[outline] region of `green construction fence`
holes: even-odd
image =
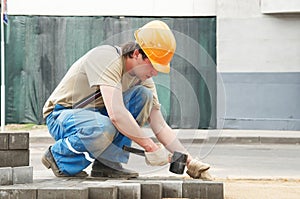
[[[129,40],[134,40],[133,31],[151,20],[158,19],[167,23],[174,33],[177,43],[177,49],[171,65],[171,74],[159,74],[154,80],[157,86],[159,98],[165,119],[172,128],[216,128],[216,17],[112,17],[90,16],[81,17],[51,16],[9,16],[9,23],[5,27],[5,50],[6,118],[6,123],[26,123],[43,124],[42,109],[45,102],[62,78],[70,66],[79,58],[93,47],[103,44],[119,45]]]

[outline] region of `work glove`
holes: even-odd
[[[205,181],[212,181],[213,179],[213,177],[209,174],[208,170],[204,171],[200,174],[199,180],[200,179],[201,179]]]
[[[169,152],[164,148],[162,144],[157,144],[159,148],[159,149],[153,152],[145,152],[145,160],[147,164],[147,165],[156,166],[161,166],[165,165],[169,163]]]
[[[204,163],[197,159],[192,159],[189,164],[188,164],[186,173],[191,177],[195,179],[212,180],[212,178],[208,172],[207,170],[210,168],[210,165],[206,163]]]

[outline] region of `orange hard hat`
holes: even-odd
[[[159,20],[153,20],[142,27],[135,31],[134,35],[137,42],[145,53],[153,66],[157,71],[165,73],[170,73],[170,61],[172,60],[174,53],[176,49],[176,41],[174,36],[167,24]]]

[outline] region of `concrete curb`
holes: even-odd
[[[184,143],[196,143],[219,144],[300,144],[300,131],[291,131],[269,130],[245,130],[223,129],[213,129],[209,130],[197,129],[174,129],[175,134],[176,133],[179,140]],[[48,132],[46,128],[42,129],[34,130],[30,131],[30,143],[46,143],[50,144],[55,142]],[[150,128],[143,128],[146,135],[152,138],[157,141],[152,132]]]
[[[221,182],[204,181],[195,179],[173,179],[171,180],[167,178],[152,178],[125,180],[120,179],[110,180],[99,180],[91,178],[86,179],[67,179],[63,180],[59,179],[41,181],[30,184],[14,186],[4,186],[0,187],[0,198],[25,198],[22,196],[36,196],[37,199],[44,198],[60,198],[65,199],[69,198],[76,199],[92,199],[100,197],[104,199],[118,198],[135,199],[143,198],[144,199],[150,198],[154,199],[159,198],[196,198],[219,199],[224,199],[224,190],[223,183]]]

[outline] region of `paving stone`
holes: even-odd
[[[40,199],[51,199],[55,198],[60,199],[88,199],[88,188],[80,187],[44,187],[46,188],[41,188],[37,190],[37,198]]]
[[[0,198],[3,199],[36,199],[37,197],[37,191],[35,188],[25,187],[21,187],[15,188],[3,186],[1,187],[0,188]]]
[[[183,198],[216,199],[224,199],[223,187],[223,183],[217,182],[209,182],[193,179],[186,180],[182,179],[172,180],[167,179],[153,180],[113,180],[101,181],[62,179],[55,179],[45,181],[46,185],[42,185],[41,182],[35,182],[31,189],[28,187],[27,193],[25,188],[20,192],[17,187],[13,192],[11,187],[20,186],[22,185],[0,186],[0,198],[7,199],[21,198],[19,193],[25,193],[21,196],[26,195],[24,198],[42,199],[55,198],[67,199],[88,198],[92,199],[97,198],[110,198],[114,199],[119,198],[138,199],[140,198],[145,199],[149,198],[153,199],[160,198]],[[34,191],[34,187],[42,187],[44,187]],[[3,191],[2,187],[9,187]],[[36,197],[31,197],[31,193],[33,196],[35,192]]]
[[[12,133],[8,133],[8,137],[9,142],[8,144],[8,148],[13,150],[14,149],[29,149],[29,133],[27,132],[14,132]]]
[[[12,167],[25,166],[29,166],[29,150],[0,150],[0,167]]]
[[[10,167],[0,167],[0,185],[11,185],[13,184],[12,175],[12,168]]]
[[[33,181],[33,167],[31,166],[25,166],[21,167],[15,167],[11,168],[13,169],[12,175],[13,173],[13,184],[19,184],[32,183]]]
[[[161,181],[162,185],[162,197],[165,198],[181,198],[182,196],[182,181],[172,180],[168,180],[170,181]]]
[[[121,183],[116,185],[118,188],[118,199],[125,199],[123,198],[130,199],[140,199],[141,197],[141,187],[140,183]]]
[[[157,182],[158,183],[152,182],[141,182],[141,198],[144,199],[161,199],[162,197],[162,184]]]
[[[191,198],[210,199],[222,199],[224,198],[223,187],[223,183],[219,182],[207,182],[200,180],[186,180],[188,181],[184,181],[182,185],[182,196],[187,198]]]
[[[0,132],[0,150],[7,150],[8,148],[8,133],[4,133]]]
[[[117,199],[118,197],[118,188],[114,186],[105,185],[101,185],[99,186],[92,186],[88,187],[89,193],[89,199],[100,199],[98,198],[105,199]]]

